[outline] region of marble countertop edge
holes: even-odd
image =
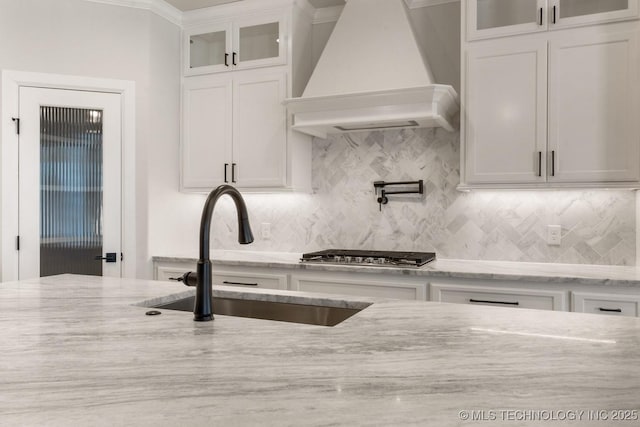
[[[438,259],[419,268],[395,267],[374,267],[368,266],[300,263],[301,253],[291,253],[238,251],[219,251],[212,252],[212,261],[214,265],[221,266],[259,267],[266,268],[279,268],[299,270],[356,273],[368,273],[415,276],[426,276],[436,278],[452,278],[514,281],[523,280],[542,283],[582,284],[606,286],[640,287],[640,268],[633,266],[621,266],[580,264],[536,263],[509,261],[495,261],[452,259]],[[188,255],[184,256],[153,256],[152,261],[157,262],[197,262],[197,258]]]

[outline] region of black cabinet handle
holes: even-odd
[[[622,309],[618,308],[614,309],[610,309],[601,307],[600,306],[599,311],[604,312],[611,312],[622,313]]]
[[[257,283],[249,283],[239,282],[223,281],[223,284],[226,285],[232,285],[251,286],[259,286],[259,284]]]
[[[542,151],[539,151],[538,154],[538,176],[541,177],[542,175]]]
[[[232,163],[232,183],[236,183],[236,176],[235,178],[236,172],[235,174],[236,168],[236,163]]]
[[[539,10],[539,25],[542,26],[543,24],[543,10],[542,6]]]
[[[235,52],[233,52],[232,57],[232,63],[235,67],[237,64],[237,59],[236,61],[237,55],[237,53]]]
[[[551,166],[551,175],[552,177],[555,176],[555,151],[552,151],[551,154],[551,161],[552,159]]]
[[[226,53],[224,55],[224,65],[228,67],[229,65],[228,61],[229,55],[230,54]]]
[[[480,300],[476,299],[469,299],[470,304],[471,303],[483,303],[490,304],[511,305],[516,306],[520,305],[518,301],[514,302],[502,301]]]
[[[224,182],[227,183],[228,183],[227,172],[229,164],[227,163],[225,163],[224,166]]]
[[[557,6],[554,5],[553,8],[553,18],[552,22],[555,24],[557,20],[556,18],[556,14]]]

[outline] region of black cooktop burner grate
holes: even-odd
[[[343,264],[387,265],[416,266],[421,266],[435,259],[436,254],[432,252],[412,252],[390,251],[349,250],[342,249],[331,249],[322,251],[307,253],[302,255],[302,262],[332,263]]]

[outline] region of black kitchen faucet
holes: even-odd
[[[194,321],[209,321],[213,320],[213,314],[211,302],[212,294],[212,266],[209,253],[210,228],[213,211],[216,203],[219,198],[226,194],[232,198],[235,204],[238,218],[238,240],[240,244],[249,244],[253,242],[253,237],[249,222],[246,206],[241,194],[233,187],[229,185],[221,185],[212,191],[209,195],[206,201],[203,209],[200,228],[199,247],[199,259],[197,263],[197,274],[196,295],[194,309]]]

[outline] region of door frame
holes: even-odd
[[[18,234],[18,163],[19,139],[12,118],[19,116],[19,87],[32,87],[114,93],[121,95],[122,116],[121,161],[122,210],[121,249],[124,254],[121,271],[122,277],[132,278],[136,277],[136,209],[135,154],[136,150],[135,127],[135,81],[107,79],[78,76],[2,70],[1,126],[0,161],[0,200],[1,204],[0,213],[0,282],[18,280],[18,253],[15,239]]]

